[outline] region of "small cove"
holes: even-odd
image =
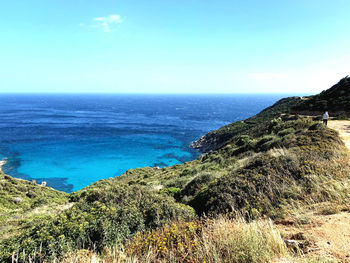
[[[168,166],[192,160],[198,157],[200,153],[188,147],[190,143],[210,131],[232,122],[250,117],[286,95],[136,95],[54,95],[2,94],[0,98],[3,103],[0,106],[0,159],[7,158],[7,162],[3,167],[4,172],[16,177],[30,180],[34,179],[38,182],[45,181],[52,187],[67,192],[76,191],[98,180],[121,175],[128,169],[147,166]]]

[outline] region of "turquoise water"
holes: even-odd
[[[192,157],[190,153],[181,148],[182,143],[170,136],[162,135],[157,136],[153,135],[145,135],[141,136],[121,136],[117,138],[105,138],[89,140],[71,141],[67,141],[63,144],[55,141],[48,141],[25,143],[14,145],[13,150],[22,153],[19,157],[21,160],[21,164],[17,169],[17,173],[31,175],[35,171],[35,178],[50,182],[54,182],[56,178],[60,178],[64,175],[69,175],[65,181],[60,183],[68,184],[72,186],[72,191],[77,190],[102,178],[107,178],[120,175],[127,169],[134,167],[157,166],[167,166],[176,164]],[[51,158],[53,154],[56,158]]]
[[[6,173],[16,177],[31,180],[46,181],[49,186],[68,192],[78,190],[100,179],[118,176],[130,168],[153,166],[163,167],[189,161],[198,157],[200,153],[190,148],[189,144],[208,132],[224,125],[253,115],[282,97],[282,95],[257,96],[249,95],[194,95],[188,96],[174,95],[0,95],[0,117],[0,159],[7,158],[7,164],[2,168]]]

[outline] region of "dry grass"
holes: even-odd
[[[296,217],[284,220],[276,224],[277,227],[286,239],[295,239],[307,244],[309,244],[302,250],[309,258],[322,258],[325,260],[313,261],[309,262],[335,262],[350,263],[350,234],[350,223],[349,210],[348,206],[341,203],[332,203],[328,202],[326,203],[318,204],[311,207],[309,211],[305,210],[302,216],[307,219],[307,223],[300,224]]]
[[[106,249],[103,254],[104,255],[98,255],[93,252],[94,251],[86,250],[81,250],[74,252],[66,254],[64,258],[60,260],[55,260],[54,263],[136,263],[140,261],[134,260],[130,257],[127,256],[122,250],[118,250],[114,248],[112,249]]]
[[[349,262],[349,255],[346,248],[350,245],[347,228],[350,226],[348,214],[344,212],[336,215],[325,216],[309,213],[310,222],[305,225],[278,226],[287,239],[296,237],[295,233],[310,241],[309,250],[306,255],[301,250],[294,254],[287,249],[280,233],[270,220],[260,220],[247,222],[241,218],[235,219],[224,217],[193,222],[178,221],[152,231],[140,233],[130,240],[123,249],[113,248],[106,249],[98,255],[88,250],[82,250],[66,254],[65,258],[54,262],[73,263],[147,263],[185,262],[194,263],[200,262],[213,263],[257,262],[292,263],[316,263]]]
[[[340,136],[344,142],[348,149],[350,149],[350,121],[344,120],[333,120],[329,121],[328,125],[330,128],[335,130],[338,131]]]
[[[138,262],[143,262],[147,263],[156,262],[203,262],[212,263],[228,262],[232,263],[239,262],[271,262],[276,259],[288,256],[288,252],[283,240],[280,235],[279,231],[275,228],[270,220],[261,220],[248,223],[242,219],[230,219],[227,217],[221,217],[217,219],[210,219],[193,222],[176,222],[150,232],[139,233],[126,244],[125,250],[117,249],[110,249],[106,250],[99,256],[90,251],[80,251],[66,255],[63,261],[56,262],[73,263],[101,262],[108,263],[121,262],[125,263]]]

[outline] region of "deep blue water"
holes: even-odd
[[[0,159],[7,158],[7,164],[2,168],[7,174],[20,178],[47,182],[49,186],[68,192],[78,190],[100,179],[118,176],[130,168],[149,166],[167,166],[195,159],[199,156],[198,152],[188,147],[190,143],[210,131],[232,122],[250,117],[284,96],[280,95],[44,95],[0,95]]]

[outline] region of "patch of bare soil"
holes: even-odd
[[[332,120],[328,122],[328,127],[337,131],[338,131],[340,136],[349,150],[350,150],[350,121],[344,120]]]
[[[306,254],[328,258],[335,261],[335,262],[350,263],[350,214],[347,212],[341,212],[341,213],[330,215],[325,215],[309,214],[308,217],[309,223],[307,224],[297,226],[288,224],[287,226],[282,222],[276,225],[287,240],[294,240],[302,244],[306,244],[304,248],[301,245],[301,249]]]

